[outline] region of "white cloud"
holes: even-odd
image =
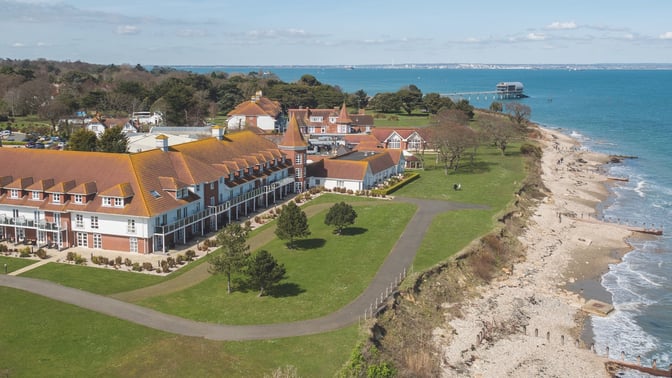
[[[192,29],[188,28],[186,29],[182,29],[177,31],[177,36],[187,38],[194,38],[207,36],[207,32],[205,30],[199,29]]]
[[[117,27],[116,32],[117,34],[124,35],[133,35],[138,34],[140,33],[140,29],[136,26],[132,25],[121,25]]]
[[[659,39],[672,40],[672,31],[669,31],[664,33],[659,36]]]
[[[20,42],[16,42],[12,44],[12,47],[21,48],[21,47],[25,47],[25,44]]]
[[[545,35],[544,34],[536,33],[529,33],[526,38],[527,40],[536,41],[541,41],[546,39]]]
[[[546,29],[551,30],[566,30],[575,29],[579,26],[573,21],[566,22],[562,22],[556,21],[546,26]]]

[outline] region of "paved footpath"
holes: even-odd
[[[469,209],[486,209],[484,206],[405,198],[398,198],[395,200],[416,204],[418,209],[367,289],[355,300],[339,310],[323,317],[295,322],[263,325],[224,325],[194,321],[163,313],[114,298],[99,295],[41,280],[14,276],[0,275],[0,285],[26,291],[152,328],[180,335],[202,337],[214,340],[227,340],[232,341],[270,339],[315,334],[340,329],[356,322],[386,290],[412,262],[425,234],[433,219],[437,214],[452,210]]]

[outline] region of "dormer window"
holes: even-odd
[[[40,200],[41,198],[40,192],[36,191],[33,191],[32,194],[32,200]]]
[[[112,205],[112,199],[109,197],[102,197],[102,205],[106,207],[111,207]]]
[[[83,202],[83,195],[81,194],[75,194],[74,193],[73,198],[74,203],[78,204],[82,204]]]
[[[17,189],[10,189],[10,198],[17,199],[19,198],[19,190]]]
[[[59,204],[61,203],[61,194],[59,193],[52,193],[52,203]]]
[[[123,207],[124,205],[124,199],[122,198],[115,197],[114,200],[114,207]]]

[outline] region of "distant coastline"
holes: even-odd
[[[369,69],[472,69],[497,70],[522,70],[526,69],[533,70],[672,70],[672,63],[607,63],[585,64],[496,64],[474,63],[405,63],[401,64],[357,64],[356,68]],[[313,69],[317,68],[322,69],[351,69],[354,65],[343,64],[341,65],[166,65],[181,70],[189,70],[189,68],[194,68],[201,69],[206,68],[221,69],[232,68],[236,69],[245,68],[300,68]],[[162,65],[147,65],[146,68],[150,69]]]

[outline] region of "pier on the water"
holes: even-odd
[[[494,100],[492,101],[498,100],[515,99],[520,97],[519,95],[509,94],[504,94],[497,91],[477,91],[473,92],[458,92],[441,94],[442,97],[447,97],[454,101],[465,100],[471,101],[474,100]]]

